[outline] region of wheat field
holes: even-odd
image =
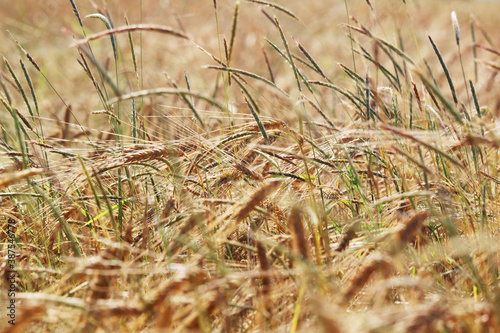
[[[1,59],[0,70],[0,219],[1,331],[12,332],[500,332],[500,196],[500,103],[498,99],[500,38],[496,31],[500,3],[484,1],[370,0],[320,1],[248,0],[178,1],[0,0]]]

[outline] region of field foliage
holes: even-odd
[[[500,4],[480,1],[355,0],[343,1],[132,1],[0,0],[1,51],[0,78],[0,225],[2,287],[0,325],[5,332],[407,332],[498,332],[500,315],[499,247],[500,135],[498,84],[500,40],[496,31]],[[7,323],[8,277],[15,272],[16,326]],[[14,270],[10,265],[9,254],[14,252]],[[11,236],[16,246],[8,252]]]

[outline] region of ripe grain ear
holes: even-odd
[[[294,238],[296,250],[300,254],[303,259],[308,260],[310,259],[309,253],[309,249],[307,243],[307,239],[305,235],[304,227],[302,221],[302,212],[298,206],[294,206],[291,211],[288,219],[288,223],[292,230]]]
[[[421,211],[416,214],[409,219],[405,224],[402,229],[399,230],[397,234],[397,238],[400,243],[403,244],[410,242],[417,234],[419,229],[427,219],[429,217],[429,213],[425,211]]]

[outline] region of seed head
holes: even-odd
[[[455,33],[456,42],[459,47],[460,45],[460,29],[456,13],[454,10],[451,14],[452,22]]]

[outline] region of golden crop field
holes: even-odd
[[[242,0],[182,1],[154,0],[30,0],[14,1],[0,0],[0,218],[1,332],[500,332],[500,167],[500,100],[499,96],[500,36],[497,32],[500,3],[492,1],[362,0],[326,1]]]

